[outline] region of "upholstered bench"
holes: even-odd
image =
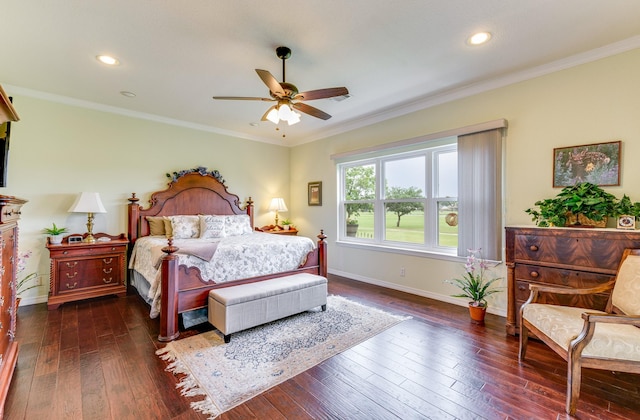
[[[230,342],[230,334],[302,312],[320,306],[325,312],[327,299],[327,278],[307,273],[301,273],[293,275],[251,283],[210,290],[208,301],[208,321],[224,335],[225,344]]]

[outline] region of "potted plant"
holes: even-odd
[[[469,310],[471,319],[477,322],[483,322],[486,313],[487,303],[486,298],[491,295],[501,290],[497,289],[493,284],[501,278],[495,277],[488,279],[487,271],[489,267],[488,262],[482,258],[480,249],[476,250],[469,250],[465,266],[465,274],[460,278],[449,280],[445,280],[446,283],[457,286],[462,292],[451,296],[456,297],[469,298]]]
[[[346,224],[347,230],[346,229],[347,236],[355,237],[357,233],[358,227],[358,220],[354,218],[347,218]]]
[[[67,232],[67,228],[61,227],[57,227],[55,223],[53,223],[51,228],[44,228],[43,231],[45,234],[49,235],[49,240],[51,244],[60,244],[63,238],[63,234]]]
[[[284,230],[288,230],[290,229],[292,224],[291,220],[287,219],[285,219],[281,222]]]
[[[21,295],[26,291],[39,286],[40,285],[36,282],[33,281],[37,279],[38,275],[36,272],[31,273],[25,276],[26,277],[19,278],[20,274],[24,271],[26,267],[27,261],[30,257],[32,253],[31,251],[28,251],[20,256],[19,255],[18,262],[16,272],[19,279],[16,285],[16,308],[18,307],[21,299]]]
[[[640,216],[640,203],[638,202],[633,203],[627,195],[625,194],[621,200],[616,204],[614,208],[613,215],[618,218],[617,225],[618,228],[631,229],[635,229],[636,222]]]
[[[524,211],[531,215],[536,224],[541,227],[554,226],[592,227],[597,224],[606,225],[606,217],[613,216],[618,202],[616,197],[594,184],[584,182],[563,188],[555,198],[537,201],[535,205],[539,208],[530,208]]]

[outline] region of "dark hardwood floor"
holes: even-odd
[[[488,314],[485,326],[470,323],[467,309],[412,295],[341,278],[330,276],[329,292],[396,313],[414,317],[293,378],[222,415],[222,419],[407,419],[429,418],[490,419],[549,419],[564,418],[566,362],[539,342],[529,342],[528,361],[521,366],[517,360],[517,339],[505,334],[505,319]],[[57,310],[48,312],[45,303],[20,308],[18,318],[19,359],[5,407],[5,419],[201,419],[206,417],[190,409],[188,399],[181,396],[175,388],[178,378],[164,370],[166,364],[153,353],[165,344],[157,342],[158,321],[148,319],[148,307],[133,293],[125,298],[110,297],[65,304]],[[591,370],[585,370],[577,419],[640,419],[640,375]],[[182,333],[183,338],[201,331],[194,329]]]

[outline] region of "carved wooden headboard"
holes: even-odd
[[[138,204],[139,199],[134,192],[129,199],[128,212],[128,237],[132,244],[140,237],[149,235],[149,224],[145,216],[195,215],[202,214],[228,215],[241,214],[248,214],[253,228],[253,203],[249,197],[244,208],[240,207],[240,201],[238,196],[228,192],[221,176],[215,177],[213,173],[194,171],[174,175],[173,180],[165,190],[152,193],[150,200],[150,207],[145,209]]]

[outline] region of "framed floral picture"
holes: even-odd
[[[620,165],[621,141],[566,147],[554,149],[553,176],[553,187],[561,187],[572,186],[579,183],[588,182],[600,186],[620,186]]]
[[[308,182],[308,206],[322,206],[322,181],[317,181],[315,182]]]

